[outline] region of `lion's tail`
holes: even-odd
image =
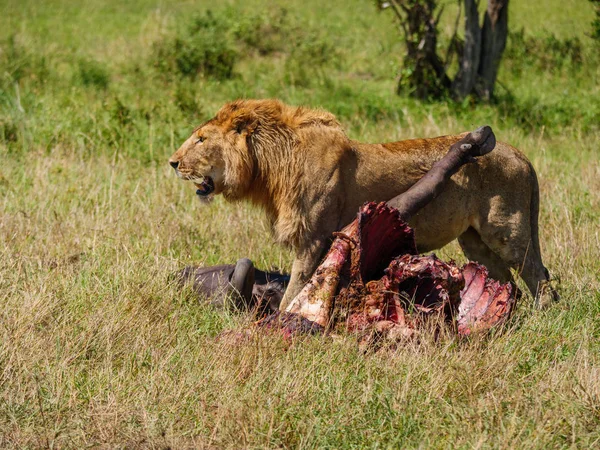
[[[539,184],[536,172],[531,162],[528,162],[530,170],[530,174],[532,186],[532,189],[530,203],[530,218],[531,234],[532,250],[536,252],[541,262],[541,252],[539,238],[539,204],[540,202],[539,197]],[[549,271],[544,267],[546,278],[549,279]]]

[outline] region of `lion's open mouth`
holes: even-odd
[[[201,183],[194,183],[194,184],[197,188],[196,195],[204,197],[209,195],[214,191],[215,187],[213,179],[210,177],[206,176]]]

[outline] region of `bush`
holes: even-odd
[[[314,78],[323,79],[322,68],[338,61],[339,55],[334,45],[324,35],[321,31],[300,23],[292,24],[285,8],[276,8],[253,15],[240,16],[239,11],[233,8],[227,8],[215,14],[209,10],[194,17],[189,24],[154,45],[154,50],[152,55],[153,65],[163,73],[193,79],[199,75],[221,80],[233,78],[235,66],[238,59],[255,55],[264,56],[280,53],[285,55],[285,80],[295,85],[308,86]]]
[[[285,8],[274,8],[253,16],[245,16],[237,20],[232,20],[233,33],[237,41],[239,42],[249,50],[255,50],[261,55],[265,56],[276,52],[285,51],[289,45],[293,35],[299,30],[290,23],[288,12]],[[233,14],[236,10],[230,10]]]
[[[205,13],[195,17],[188,26],[175,35],[155,44],[153,55],[154,65],[164,73],[173,74],[186,77],[194,78],[199,75],[203,75],[217,79],[227,79],[232,77],[235,62],[239,53],[233,44],[227,21],[223,16],[216,16],[210,10]]]

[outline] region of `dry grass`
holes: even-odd
[[[260,336],[250,343],[234,345],[214,339],[221,329],[243,326],[246,319],[210,309],[168,282],[169,274],[188,262],[228,262],[247,254],[263,266],[280,261],[287,268],[291,256],[272,245],[258,213],[243,205],[198,206],[189,188],[176,180],[165,166],[145,167],[131,160],[100,157],[79,159],[59,150],[46,154],[32,152],[30,164],[8,163],[3,169],[1,276],[2,303],[0,445],[17,447],[109,445],[131,447],[264,447],[417,446],[504,447],[591,446],[600,439],[599,312],[597,207],[599,199],[598,170],[587,140],[545,139],[542,148],[529,153],[541,173],[543,196],[542,236],[547,265],[561,276],[563,301],[546,312],[533,311],[530,300],[523,301],[508,330],[494,337],[463,342],[448,337],[435,344],[430,338],[398,350],[371,355],[360,355],[351,336],[340,340],[310,339],[287,348],[274,336]],[[569,164],[558,163],[566,145],[580,156]],[[535,148],[535,138],[516,138],[523,148]],[[583,200],[591,207],[577,208]]]
[[[111,62],[104,68],[112,75],[107,90],[77,84],[67,43],[73,33],[89,28],[92,18],[103,19],[77,47],[103,63],[108,56],[96,37],[106,35],[109,48],[119,49],[134,62],[139,48],[150,54],[146,33],[169,22],[149,1],[140,0],[110,21],[112,10],[98,7],[76,12],[31,4],[21,10],[24,29],[5,15],[0,22],[10,26],[29,53],[16,61],[26,63],[21,80],[10,80],[8,64],[0,73],[0,242],[0,448],[160,447],[165,448],[592,448],[600,445],[600,164],[598,158],[598,131],[582,118],[565,118],[568,110],[549,128],[518,126],[501,105],[472,108],[450,104],[422,104],[389,96],[394,84],[380,67],[364,78],[353,78],[366,61],[377,61],[396,48],[391,22],[365,5],[352,12],[333,6],[323,9],[332,19],[332,37],[353,26],[340,43],[350,48],[341,66],[352,72],[330,68],[332,75],[303,88],[285,83],[281,54],[244,61],[244,71],[234,80],[163,80]],[[378,141],[450,133],[492,123],[499,137],[523,149],[535,164],[542,188],[541,237],[545,263],[561,281],[562,302],[543,312],[534,309],[530,298],[524,298],[506,329],[489,337],[460,340],[448,335],[435,342],[429,333],[402,348],[361,355],[352,336],[303,339],[288,347],[278,337],[265,335],[237,345],[215,338],[222,330],[247,326],[249,318],[213,309],[169,282],[169,276],[183,265],[228,263],[247,255],[260,267],[290,269],[291,253],[274,245],[260,213],[243,204],[229,205],[218,199],[210,205],[199,205],[191,188],[175,178],[165,160],[193,124],[236,95],[283,97],[286,101],[334,108],[355,139]],[[566,91],[581,111],[593,113],[593,97],[598,95],[598,66],[586,67],[583,72],[531,73],[518,80],[506,72],[503,81],[522,90],[558,98]],[[200,112],[188,113],[173,106],[176,89],[200,91]],[[46,58],[51,73],[43,83],[32,60],[39,55]],[[455,242],[439,253],[445,258],[462,258]],[[54,26],[70,13],[76,18],[65,30]],[[320,13],[304,11],[306,23],[319,23]],[[370,10],[379,25],[375,31],[363,18]],[[51,44],[44,46],[44,30],[54,30]],[[533,81],[537,75],[547,83],[538,89]],[[303,5],[291,2],[292,18]],[[558,6],[552,16],[558,24],[562,13]],[[21,109],[16,99],[15,85],[20,87]]]

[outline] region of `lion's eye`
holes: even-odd
[[[203,137],[198,137],[198,138],[195,142],[195,144],[201,143],[205,141],[205,137],[201,136]]]

